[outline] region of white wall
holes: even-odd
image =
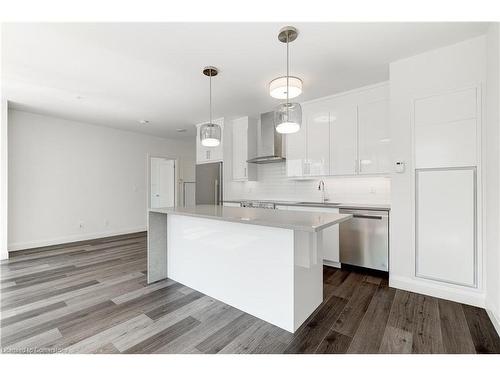
[[[9,180],[8,235],[9,251],[142,230],[146,229],[147,185],[147,153],[179,159],[179,179],[194,180],[195,146],[193,141],[168,140],[124,131],[19,111],[11,110],[9,114]]]
[[[331,202],[386,204],[390,203],[390,177],[315,177],[311,179],[303,180],[290,179],[286,175],[286,162],[257,165],[258,175],[257,181],[242,182],[232,180],[232,133],[232,120],[227,118],[224,133],[224,200],[238,200],[242,199],[267,200],[310,201],[320,201],[322,196],[318,188],[318,182],[322,179],[325,183],[325,189]]]
[[[487,36],[487,79],[486,88],[487,92],[486,109],[486,122],[485,131],[486,135],[485,172],[485,214],[486,234],[485,239],[486,261],[486,289],[487,307],[499,333],[500,333],[500,196],[500,122],[499,114],[500,98],[499,94],[500,76],[499,72],[500,66],[500,29],[498,23],[493,23],[489,28]]]
[[[0,259],[8,259],[8,248],[7,244],[8,232],[8,201],[7,197],[8,181],[8,143],[7,139],[8,123],[8,101],[2,97],[1,100],[0,134]]]
[[[412,140],[412,132],[410,118],[412,100],[416,97],[421,97],[439,92],[471,86],[481,85],[484,102],[486,75],[486,36],[481,36],[405,59],[390,64],[391,118],[391,130],[393,159],[407,162],[405,174],[392,174],[391,197],[390,258],[390,283],[394,286],[436,296],[478,305],[485,305],[484,282],[482,277],[484,265],[479,245],[479,289],[466,292],[459,288],[448,287],[440,283],[415,279],[414,228],[414,220],[415,216],[413,207],[414,197],[413,187]],[[482,233],[479,233],[479,244],[480,246]],[[481,166],[478,170],[481,179]]]
[[[322,196],[318,188],[318,181],[324,180],[328,198],[333,202],[352,203],[375,203],[386,204],[390,202],[390,178],[384,177],[319,177],[309,180],[293,180],[286,177],[286,163],[275,163],[258,165],[258,181],[248,182],[235,182],[230,180],[225,182],[225,200],[238,199],[257,199],[300,201],[320,201]]]

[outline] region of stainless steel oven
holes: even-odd
[[[342,263],[384,271],[389,271],[389,215],[388,211],[340,209],[340,213],[346,213],[354,215],[351,219],[340,224],[340,262]]]

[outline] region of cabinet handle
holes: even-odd
[[[247,169],[245,166],[244,171],[244,177],[247,177]]]
[[[355,172],[357,173],[361,173],[361,159],[355,159]]]

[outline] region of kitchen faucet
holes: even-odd
[[[325,185],[324,181],[322,180],[321,179],[318,185],[318,190],[322,192],[322,203],[326,203],[324,202],[328,201],[328,198],[326,198]]]

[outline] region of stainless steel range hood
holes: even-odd
[[[274,120],[274,112],[268,112],[262,114],[257,136],[258,136],[258,153],[257,157],[247,160],[248,163],[253,163],[260,164],[282,162],[286,160],[285,155],[285,150],[284,137],[275,131]]]

